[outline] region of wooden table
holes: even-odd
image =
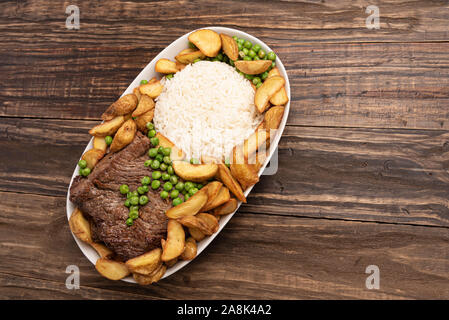
[[[449,6],[447,1],[266,1],[171,1],[155,2],[110,0],[106,3],[79,0],[63,2],[41,1],[5,1],[0,4],[0,299],[76,299],[247,299],[370,299],[449,298]],[[72,171],[89,138],[88,129],[98,123],[100,114],[118,97],[146,64],[175,39],[192,29],[216,25],[236,28],[251,33],[270,45],[284,62],[290,79],[292,94],[291,109],[287,127],[279,146],[279,169],[276,175],[263,177],[239,211],[218,237],[195,261],[169,278],[149,287],[110,281],[100,276],[78,248],[70,233],[66,217],[66,194]],[[65,7],[75,3],[80,9],[80,30],[70,30],[65,27]],[[81,289],[69,290],[65,287],[67,265],[77,265],[81,272]],[[376,4],[380,10],[380,29],[368,29],[365,24],[367,5]],[[366,289],[368,265],[377,265],[380,271],[380,289]]]

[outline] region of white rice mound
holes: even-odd
[[[165,81],[163,90],[156,101],[154,117],[153,121],[157,130],[172,141],[175,145],[186,153],[187,159],[193,158],[201,159],[201,155],[224,159],[229,156],[233,147],[241,142],[252,134],[262,119],[254,104],[254,90],[248,80],[235,71],[233,67],[221,62],[200,61],[186,66],[183,70],[175,74],[173,78]]]

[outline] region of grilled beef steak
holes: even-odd
[[[144,166],[144,162],[148,159],[147,152],[150,146],[150,140],[138,131],[132,143],[117,153],[107,154],[95,167],[91,174],[86,179],[79,176],[75,178],[70,189],[70,199],[86,216],[91,218],[93,224],[92,229],[94,239],[102,241],[117,254],[118,258],[125,260],[138,256],[160,246],[161,239],[166,237],[167,219],[165,211],[172,206],[169,201],[161,199],[159,191],[150,189],[148,193],[149,202],[139,209],[139,218],[135,220],[133,225],[129,227],[125,222],[128,217],[129,209],[123,205],[127,197],[119,192],[120,185],[127,184],[131,190],[136,190],[141,184],[141,178],[145,176],[151,176],[151,169]]]

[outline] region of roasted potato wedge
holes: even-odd
[[[165,262],[165,265],[170,268],[171,267],[175,265],[177,263],[178,259],[179,258],[175,258],[171,260]]]
[[[231,37],[225,34],[220,34],[221,41],[222,43],[222,47],[224,52],[231,60],[235,61],[239,58],[238,54],[239,52],[237,42]]]
[[[173,259],[181,255],[184,250],[185,240],[185,233],[183,228],[181,224],[177,220],[169,219],[167,226],[167,239],[163,247],[163,251],[161,257],[162,261],[168,261]]]
[[[289,99],[288,98],[287,92],[285,88],[285,86],[284,85],[281,89],[270,98],[270,103],[276,106],[283,105],[287,103]]]
[[[206,235],[211,235],[217,231],[219,226],[218,221],[213,215],[205,213],[199,213],[195,216],[186,216],[178,219],[179,223],[189,228],[196,228]]]
[[[111,258],[115,255],[113,251],[105,246],[104,244],[96,242],[92,242],[91,245],[97,252],[101,258]]]
[[[198,213],[196,217],[205,223],[212,232],[213,233],[217,232],[219,228],[218,219],[214,215],[207,213]]]
[[[154,99],[158,97],[162,91],[163,89],[163,87],[159,80],[155,80],[157,81],[149,82],[146,84],[141,85],[139,88],[141,94],[145,94],[149,96],[150,98]]]
[[[184,49],[180,52],[179,52],[177,56],[183,55],[189,53],[197,51],[199,51],[195,48],[188,48]],[[176,60],[176,57],[175,58]]]
[[[107,145],[104,137],[94,137],[93,142],[93,149],[101,150],[103,153],[104,154],[105,154],[107,149]]]
[[[173,161],[172,165],[175,172],[180,177],[185,180],[196,182],[200,182],[208,180],[213,177],[216,173],[218,168],[216,164],[212,163],[204,164],[191,164],[185,161]]]
[[[144,114],[155,107],[155,105],[154,100],[147,95],[141,95],[137,108],[133,111],[132,116],[133,117],[138,117]]]
[[[179,71],[183,70],[186,66],[186,64],[181,63],[177,61],[176,62],[176,66]]]
[[[243,202],[246,203],[246,197],[244,196],[242,188],[232,175],[228,167],[224,164],[220,163],[219,165],[218,163],[218,169],[216,177],[234,194],[237,198],[238,199]]]
[[[283,117],[284,112],[285,108],[282,106],[274,106],[269,109],[266,112],[264,116],[264,129],[270,130],[274,130],[278,129]]]
[[[207,236],[197,228],[193,227],[189,227],[188,229],[190,234],[196,241],[200,241],[204,239]]]
[[[137,126],[138,130],[142,132],[147,133],[148,130],[146,126],[147,123],[152,121],[154,116],[154,109],[155,108],[151,109],[145,113],[137,117],[135,121]]]
[[[268,149],[270,136],[270,132],[264,129],[260,130],[254,132],[250,137],[244,141],[243,148],[243,155],[246,163],[248,161],[249,157],[254,154],[257,150],[261,150],[265,153]],[[240,146],[235,146],[233,152],[234,150],[234,155],[233,162],[239,164],[237,163],[241,163],[240,158],[236,156],[236,150],[240,151]]]
[[[251,61],[241,60],[237,60],[239,61],[235,61],[235,65],[238,70],[243,72],[243,73],[252,75],[259,74],[264,72],[271,66],[272,62],[271,60],[257,60]]]
[[[92,170],[98,162],[103,157],[105,153],[101,150],[97,149],[90,149],[83,154],[82,159],[86,161],[87,163],[87,167]]]
[[[119,280],[129,275],[130,273],[128,269],[124,263],[104,258],[99,258],[96,263],[95,267],[100,274],[107,278],[111,280]]]
[[[85,219],[81,211],[77,208],[75,208],[75,209],[70,217],[69,222],[69,226],[73,234],[79,239],[84,242],[88,243],[92,243],[91,227],[89,221]]]
[[[127,120],[117,132],[113,139],[112,143],[110,147],[111,152],[116,152],[122,149],[126,146],[132,142],[135,136],[137,129],[136,123],[131,119]]]
[[[149,275],[159,268],[162,263],[161,257],[162,253],[161,248],[156,248],[146,253],[134,258],[127,260],[125,264],[131,272],[145,275]]]
[[[275,76],[281,76],[281,75],[277,67],[276,67],[272,69],[271,69],[268,74],[268,75],[267,79],[268,78]]]
[[[175,73],[179,71],[179,70],[176,65],[176,64],[177,63],[167,59],[159,59],[156,63],[155,67],[155,71],[160,73],[169,74]]]
[[[120,98],[111,105],[102,116],[101,118],[104,120],[111,120],[116,116],[124,115],[130,113],[136,108],[138,101],[138,100],[137,96],[133,93],[129,94],[127,94]]]
[[[203,59],[206,57],[203,52],[202,52],[199,50],[191,49],[191,51],[187,52],[181,51],[175,58],[178,62],[184,65],[186,65],[192,63],[193,63],[194,60],[199,59]]]
[[[221,182],[217,181],[212,181],[204,186],[202,189],[202,190],[206,192],[208,197],[208,201],[206,203],[200,210],[201,211],[207,211],[207,209],[204,209],[207,207],[212,203],[218,194],[223,185]]]
[[[125,122],[124,117],[123,115],[116,117],[109,121],[104,122],[92,128],[89,132],[92,136],[105,137],[109,135],[113,135],[123,124]]]
[[[269,105],[269,101],[275,94],[277,92],[284,86],[285,81],[282,77],[278,76],[274,76],[266,79],[263,83],[257,90],[255,94],[254,102],[259,112],[262,113],[267,109]]]
[[[166,137],[160,133],[159,132],[155,135],[159,140],[159,146],[166,148],[168,147],[172,149],[171,152],[170,156],[172,161],[185,159],[184,158],[185,155],[184,155],[183,151],[175,146],[175,144]]]
[[[234,198],[232,198],[230,199],[221,205],[213,209],[212,213],[216,216],[226,215],[234,212],[237,208],[238,203],[236,199]]]
[[[230,193],[228,188],[224,186],[222,186],[219,191],[217,195],[209,201],[208,202],[201,210],[202,211],[208,211],[217,207],[228,201],[230,198]]]
[[[177,219],[186,216],[192,216],[198,213],[202,207],[206,204],[208,198],[206,190],[203,188],[197,192],[186,201],[178,205],[173,207],[166,211],[166,217],[173,219]]]
[[[133,89],[133,93],[134,93],[138,100],[139,101],[140,101],[141,95],[139,88],[140,87],[137,87]]]
[[[165,265],[161,264],[159,268],[157,269],[152,273],[148,275],[144,275],[136,273],[133,273],[133,277],[135,281],[141,285],[149,285],[160,280],[165,273],[167,268]]]
[[[219,34],[212,30],[206,29],[203,29],[192,32],[188,37],[189,41],[193,43],[203,54],[209,57],[213,57],[217,56],[220,50],[222,45],[221,40]]]
[[[189,237],[186,241],[184,250],[180,257],[181,260],[191,260],[195,258],[197,254],[197,245],[195,239],[191,237]]]
[[[259,177],[258,176],[257,171],[255,171],[253,166],[247,163],[236,164],[232,163],[231,162],[231,167],[230,169],[232,176],[236,178],[242,187],[243,190],[245,190],[259,181]]]

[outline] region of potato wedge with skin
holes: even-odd
[[[116,152],[122,149],[126,146],[132,142],[135,136],[137,129],[136,122],[135,124],[134,120],[130,119],[130,120],[126,121],[122,126],[117,132],[113,139],[112,143],[110,147],[111,152]]]
[[[200,210],[203,211],[208,211],[217,207],[231,199],[230,198],[230,193],[228,188],[224,186],[222,186],[219,191],[217,195]]]
[[[246,163],[249,157],[259,150],[263,152],[267,152],[269,146],[270,132],[264,129],[263,130],[259,130],[255,132],[249,137],[244,141],[243,148],[243,155]],[[236,156],[235,152],[241,147],[237,145],[234,149],[234,154],[233,163],[240,163],[240,158]]]
[[[202,207],[200,211],[207,211],[205,208],[213,201],[218,194],[223,185],[221,182],[217,181],[213,181],[208,183],[201,189],[203,190],[207,193],[208,199],[208,200],[204,206]]]
[[[271,60],[257,60],[251,61],[241,60],[237,60],[239,61],[235,61],[235,65],[238,70],[246,74],[254,75],[263,73],[264,72],[271,66],[272,62]]]
[[[107,149],[107,145],[104,137],[94,137],[93,142],[93,149],[101,150],[104,153],[106,153]]]
[[[123,115],[130,113],[136,108],[138,101],[138,100],[137,96],[133,93],[130,94],[124,95],[124,96],[120,98],[110,106],[102,116],[103,121],[104,120],[111,120],[114,116],[118,116]]]
[[[197,241],[199,241],[203,240],[206,236],[205,234],[201,232],[198,228],[193,227],[189,227],[188,229],[191,236],[193,238]]]
[[[269,101],[275,94],[277,92],[285,85],[285,81],[282,77],[278,76],[274,76],[266,79],[263,83],[256,91],[254,101],[256,107],[261,114],[267,109],[269,105]]]
[[[179,223],[189,228],[196,228],[206,235],[211,235],[217,231],[219,227],[217,218],[212,215],[205,213],[199,213],[195,216],[188,216],[178,219]]]
[[[166,216],[171,219],[177,219],[186,216],[192,216],[198,213],[200,210],[206,203],[208,199],[207,193],[203,188],[197,192],[186,201],[178,205],[173,207],[166,211]]]
[[[212,163],[204,164],[191,164],[185,161],[173,161],[172,166],[176,174],[185,180],[196,182],[200,182],[208,180],[213,177],[216,173],[218,168],[216,164]]]
[[[151,274],[153,272],[160,267],[161,262],[162,264],[161,258],[162,252],[161,248],[156,248],[146,253],[134,258],[127,260],[125,263],[128,268],[131,272],[136,273],[147,275]]]
[[[155,71],[160,73],[167,74],[175,73],[179,71],[180,70],[176,67],[176,63],[170,60],[166,59],[162,58],[164,59],[159,59],[156,63],[155,67]]]
[[[92,243],[91,227],[89,221],[85,219],[81,211],[77,208],[75,208],[75,209],[70,217],[69,222],[69,226],[73,234],[79,239],[84,242],[88,243]]]
[[[221,40],[219,34],[212,30],[206,29],[203,29],[192,32],[188,37],[189,41],[193,43],[203,54],[209,57],[213,57],[217,56],[220,50],[222,45]]]
[[[160,280],[165,273],[167,268],[164,264],[161,264],[159,268],[149,275],[144,275],[136,273],[133,273],[133,277],[136,282],[141,285],[149,285],[156,282]]]
[[[106,247],[103,243],[93,242],[92,241],[91,245],[97,252],[101,258],[112,258],[115,254],[112,250]]]
[[[268,75],[267,79],[268,78],[275,76],[281,76],[281,75],[277,67],[276,67],[272,69],[271,69],[268,74]]]
[[[111,280],[119,280],[129,275],[130,273],[128,269],[124,263],[104,258],[101,258],[97,260],[95,267],[100,274],[107,278]]]
[[[175,258],[171,260],[165,262],[165,265],[170,268],[171,267],[175,265],[177,263],[178,259],[179,258]]]
[[[257,172],[252,165],[246,163],[238,164],[231,163],[231,167],[230,170],[233,177],[236,178],[242,187],[243,190],[245,190],[249,187],[255,184],[259,181],[259,178]]]
[[[232,175],[228,167],[224,164],[221,163],[217,165],[218,167],[217,175],[216,176],[239,200],[245,203],[246,203],[246,197],[244,196],[242,188]]]
[[[197,245],[195,239],[191,237],[189,237],[186,241],[184,250],[180,257],[181,260],[191,260],[195,258],[197,254]]]
[[[221,41],[222,43],[222,47],[224,52],[231,60],[235,61],[239,58],[238,54],[239,52],[237,42],[231,37],[225,34],[220,34]]]
[[[133,89],[133,93],[134,93],[138,100],[139,101],[140,101],[141,95],[139,88],[140,87],[137,87]]]
[[[212,210],[212,213],[216,216],[226,215],[234,212],[237,208],[238,202],[235,198],[231,198],[226,202]]]
[[[177,56],[183,55],[189,53],[193,52],[198,51],[197,49],[193,48],[186,48],[179,52]],[[176,60],[176,57],[175,58]]]
[[[207,213],[199,213],[196,217],[205,223],[212,232],[213,233],[217,232],[219,228],[218,219],[214,215]]]
[[[97,149],[90,149],[83,154],[82,159],[83,161],[84,159],[87,163],[87,167],[92,170],[98,162],[104,155],[105,154],[104,151]]]
[[[184,158],[185,156],[182,150],[176,147],[175,144],[166,137],[160,133],[158,131],[156,135],[156,136],[159,140],[159,146],[161,146],[165,148],[171,148],[171,152],[170,156],[172,161],[185,159]]]
[[[146,84],[141,85],[139,88],[141,94],[145,94],[149,96],[150,98],[154,99],[158,97],[162,91],[163,89],[163,87],[159,80],[155,80],[157,81],[150,82]]]
[[[155,107],[155,105],[154,100],[147,95],[141,95],[137,108],[133,111],[132,116],[132,117],[136,117],[140,116],[144,114]]]
[[[272,98],[271,96],[270,103],[276,106],[283,105],[287,103],[289,99],[288,98],[287,92],[285,88],[285,86],[283,86]]]
[[[154,108],[139,116],[135,119],[136,127],[137,125],[138,130],[144,133],[147,133],[148,130],[146,126],[147,123],[152,121],[154,116]]]
[[[183,70],[186,66],[186,64],[181,63],[177,61],[176,62],[176,66],[179,71]]]
[[[89,132],[92,136],[105,137],[109,135],[113,135],[123,124],[125,122],[124,117],[123,115],[116,117],[109,121],[104,122],[92,128]]]
[[[206,57],[204,53],[203,53],[199,50],[192,49],[193,51],[183,53],[184,50],[174,58],[177,60],[178,64],[179,63],[186,65],[192,63],[197,59],[203,59]]]
[[[274,130],[278,129],[283,117],[284,112],[285,108],[282,106],[274,106],[267,110],[264,116],[264,128],[268,130]]]
[[[163,250],[161,258],[162,261],[168,261],[173,259],[181,255],[184,250],[185,240],[185,233],[183,228],[181,224],[176,220],[170,219],[167,225],[167,238],[163,247]]]

